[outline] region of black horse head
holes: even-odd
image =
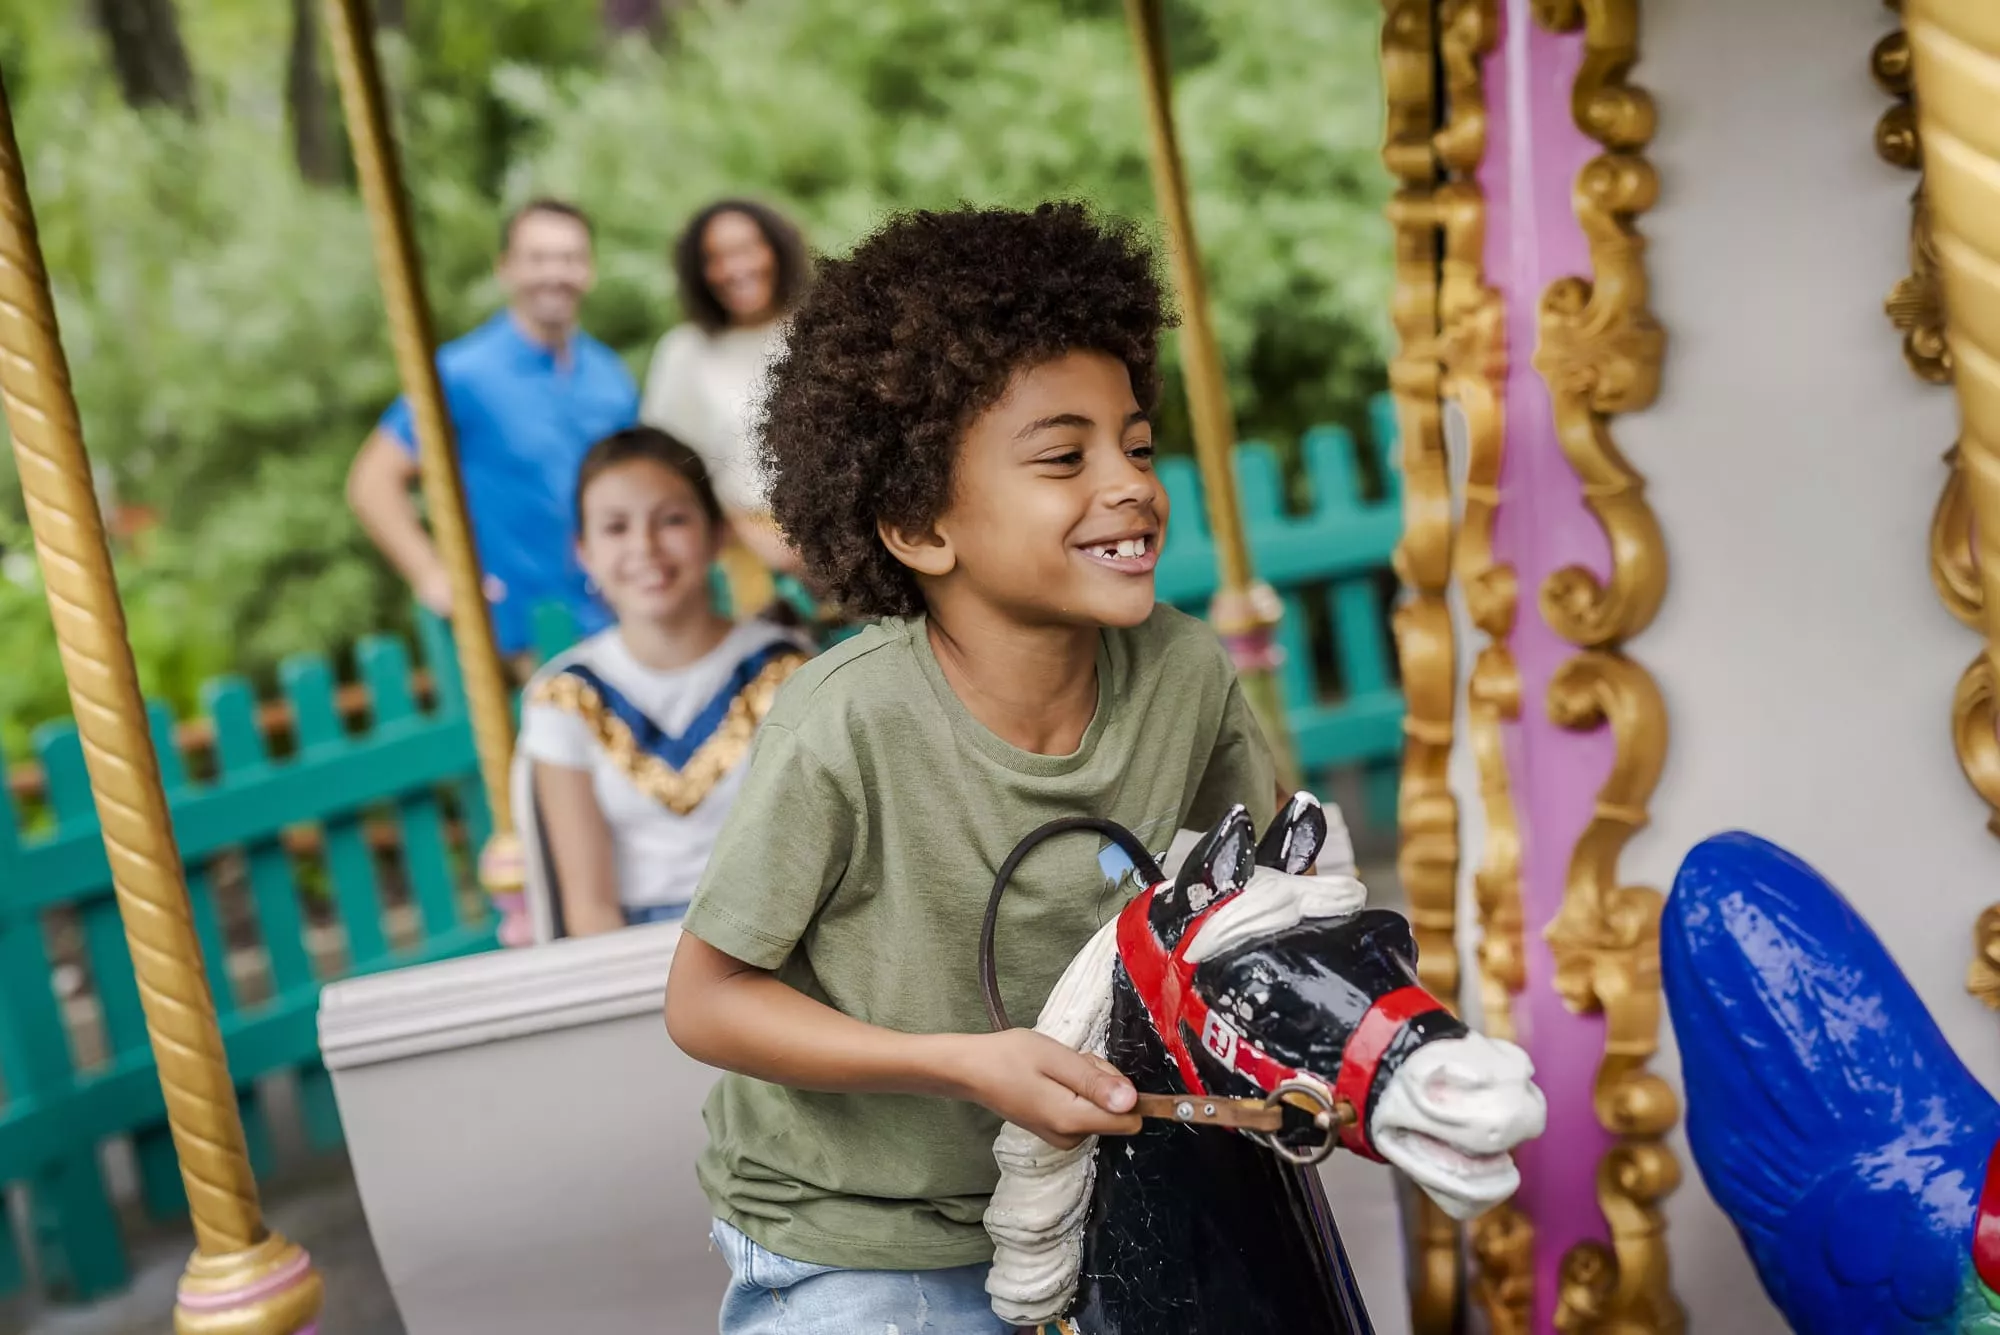
[[[1341,1143],[1404,1168],[1458,1215],[1470,1214],[1511,1194],[1515,1180],[1506,1150],[1541,1130],[1543,1110],[1524,1055],[1474,1035],[1416,981],[1416,945],[1405,919],[1364,905],[1365,891],[1351,876],[1309,877],[1328,836],[1328,816],[1309,794],[1291,799],[1260,841],[1244,809],[1234,808],[1200,840],[1171,881],[1156,884],[1129,905],[1118,923],[1105,1054],[1144,1093],[1262,1099],[1284,1088],[1307,1090],[1326,1111],[1351,1109],[1355,1119]],[[1067,1310],[1076,1329],[1095,1335],[1249,1335],[1273,1330],[1366,1331],[1369,1326],[1314,1174],[1296,1166],[1329,1148],[1332,1120],[1306,1114],[1267,1141],[1210,1126],[1151,1120],[1137,1136],[1099,1141],[1075,1289]]]

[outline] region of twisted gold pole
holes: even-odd
[[[322,1299],[321,1281],[301,1249],[266,1230],[191,912],[70,382],[4,84],[0,81],[0,388],[77,727],[79,732],[198,1246],[180,1285],[175,1321],[181,1335],[226,1331],[254,1335],[295,1335],[312,1327]]]
[[[374,27],[369,0],[325,0],[341,96],[369,218],[401,385],[412,410],[418,443],[421,478],[430,524],[452,587],[452,625],[493,833],[480,859],[480,879],[503,912],[502,939],[511,944],[526,942],[521,899],[524,868],[511,805],[509,774],[514,738],[507,676],[494,638],[458,469],[455,440],[435,362],[436,342],[373,37]]]
[[[1233,464],[1234,430],[1225,373],[1213,326],[1171,106],[1171,79],[1159,0],[1126,0],[1126,12],[1142,72],[1156,200],[1170,239],[1170,260],[1181,302],[1181,344],[1195,454],[1203,483],[1208,518],[1218,557],[1220,587],[1211,608],[1211,621],[1230,648],[1247,696],[1277,760],[1281,784],[1297,788],[1299,779],[1275,670],[1277,658],[1273,637],[1282,609],[1272,588],[1256,580],[1241,516]]]

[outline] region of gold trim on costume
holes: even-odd
[[[694,811],[747,754],[757,728],[769,710],[780,686],[807,660],[803,652],[775,657],[739,692],[713,734],[693,754],[684,768],[677,770],[660,758],[641,751],[629,726],[609,709],[595,688],[574,674],[559,672],[539,683],[530,695],[531,703],[555,708],[579,718],[614,765],[641,793],[683,817]]]
[[[1559,994],[1572,1011],[1604,1014],[1607,1035],[1592,1100],[1596,1117],[1618,1139],[1597,1166],[1597,1193],[1612,1245],[1581,1244],[1563,1258],[1556,1324],[1562,1332],[1680,1335],[1686,1316],[1672,1292],[1661,1200],[1679,1184],[1680,1167],[1663,1140],[1679,1117],[1677,1098],[1647,1066],[1657,1047],[1661,1008],[1658,925],[1663,898],[1657,890],[1618,884],[1618,861],[1626,840],[1641,825],[1664,760],[1667,734],[1665,704],[1650,675],[1621,648],[1651,623],[1665,594],[1668,565],[1658,521],[1644,495],[1644,478],[1615,447],[1608,419],[1650,406],[1658,392],[1666,337],[1649,310],[1643,239],[1632,224],[1658,197],[1658,176],[1642,153],[1656,131],[1656,109],[1648,93],[1627,81],[1638,55],[1641,0],[1533,0],[1536,19],[1552,32],[1582,32],[1584,57],[1571,93],[1575,125],[1606,150],[1582,167],[1571,192],[1574,210],[1590,248],[1592,274],[1558,280],[1542,296],[1535,365],[1549,385],[1561,445],[1610,543],[1611,572],[1605,581],[1581,565],[1557,571],[1539,589],[1540,612],[1552,629],[1583,651],[1560,667],[1545,704],[1552,722],[1581,732],[1609,726],[1615,748],[1612,773],[1600,791],[1593,817],[1571,854],[1562,907],[1547,929]]]

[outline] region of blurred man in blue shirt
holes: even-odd
[[[577,328],[578,307],[594,281],[590,223],[575,207],[546,198],[527,204],[507,219],[497,271],[509,305],[483,325],[438,350],[438,368],[456,438],[461,476],[500,651],[513,658],[531,648],[531,613],[545,602],[567,605],[586,635],[610,623],[608,615],[589,589],[574,554],[573,494],[578,465],[593,441],[636,422],[639,394],[632,378],[614,351]],[[440,615],[450,614],[449,579],[410,494],[419,474],[410,405],[398,397],[360,449],[348,476],[347,497],[364,530],[409,583],[419,602]]]

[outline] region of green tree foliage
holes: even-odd
[[[286,123],[290,8],[257,0],[213,0],[181,7],[203,114],[197,122],[124,109],[90,30],[64,0],[13,0],[0,42],[88,438],[109,489],[160,518],[139,548],[120,552],[121,576],[146,686],[188,709],[200,678],[230,669],[264,675],[287,653],[334,650],[404,620],[408,602],[357,531],[340,497],[347,462],[396,386],[364,216],[353,192],[300,179]],[[601,281],[585,320],[640,368],[653,340],[678,317],[664,250],[685,216],[718,194],[756,194],[793,211],[821,249],[840,250],[892,208],[1082,196],[1122,215],[1153,216],[1138,83],[1117,0],[718,0],[677,9],[675,29],[657,46],[632,37],[608,46],[601,7],[553,0],[409,0],[402,30],[383,34],[432,297],[443,337],[466,330],[492,308],[491,260],[503,207],[537,192],[570,195],[598,216]],[[1388,265],[1374,44],[1379,8],[1368,0],[1177,0],[1172,10],[1180,124],[1221,337],[1244,433],[1285,438],[1312,421],[1353,420],[1380,378]],[[0,581],[0,745],[17,752],[31,723],[66,712],[49,625],[21,545],[19,496],[10,458],[0,461],[0,537],[11,576]]]

